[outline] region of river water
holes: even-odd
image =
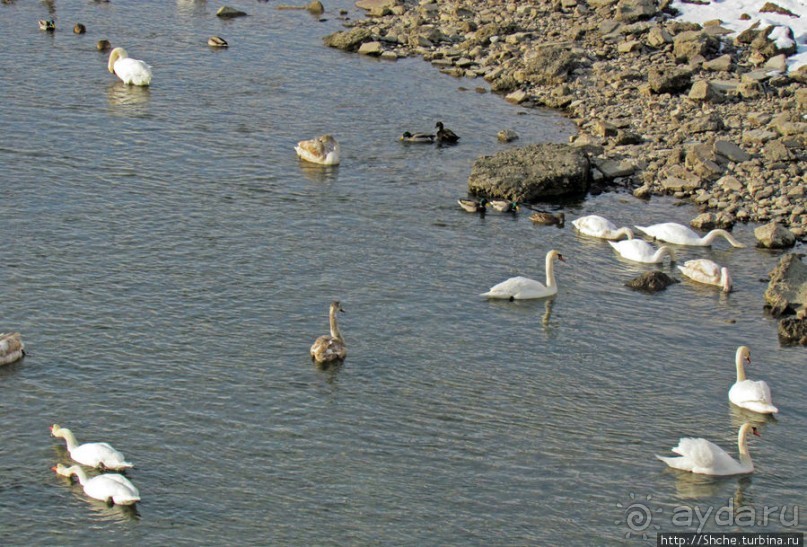
[[[22,331],[29,355],[0,371],[3,442],[0,446],[0,544],[253,545],[615,544],[664,531],[695,531],[700,524],[685,511],[711,512],[703,531],[793,531],[804,501],[807,410],[804,349],[779,346],[775,321],[764,314],[762,292],[780,253],[750,248],[681,248],[681,258],[710,257],[730,267],[737,290],[728,296],[685,281],[653,296],[632,292],[622,284],[648,268],[621,261],[605,242],[581,238],[571,229],[532,225],[526,215],[468,214],[458,208],[474,158],[522,143],[567,141],[575,126],[552,112],[520,109],[485,91],[485,82],[453,79],[420,60],[381,61],[325,48],[320,38],[340,28],[337,9],[362,17],[349,1],[328,2],[323,22],[303,11],[276,10],[276,3],[233,2],[251,16],[222,22],[215,2],[18,2],[0,4],[0,56],[2,197],[0,211],[3,308],[0,329]],[[761,422],[762,437],[750,442],[757,473],[747,478],[695,478],[667,470],[653,455],[665,455],[681,436],[704,436],[736,454],[736,428],[749,417],[730,407],[726,393],[734,378],[734,351],[741,343],[752,347],[751,377],[769,381],[780,416]],[[109,441],[137,465],[127,473],[143,495],[135,510],[104,506],[49,468],[68,459],[62,442],[48,433],[53,422],[72,429],[81,441]],[[569,218],[598,212],[623,225],[688,220],[698,212],[665,199],[639,201],[626,194],[610,193],[561,205]],[[559,293],[551,302],[488,302],[478,294],[513,274],[543,278],[544,255],[554,247],[568,259],[557,267]],[[308,347],[326,328],[330,300],[342,300],[341,325],[350,352],[344,367],[323,372],[309,361]],[[154,83],[147,89],[125,87],[106,71],[106,58],[94,45],[104,37],[154,66]],[[295,141],[330,131],[342,144],[343,165],[325,170],[302,165],[292,152]],[[463,137],[458,147],[406,146],[395,140],[402,131],[429,131],[439,119]],[[499,144],[494,134],[510,127],[522,136],[512,145]],[[205,40],[216,33],[231,42],[228,50],[210,50]],[[751,244],[754,225],[738,225],[734,235]],[[37,19],[55,17],[56,33],[38,31]],[[86,35],[72,34],[75,21],[87,25]],[[761,521],[750,529],[749,510]]]

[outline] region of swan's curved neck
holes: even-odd
[[[738,449],[740,462],[745,465],[753,467],[751,457],[748,451],[747,440],[747,435],[752,426],[746,422],[740,429],[738,435]]]
[[[546,256],[545,266],[546,274],[546,284],[547,288],[552,288],[556,287],[556,282],[554,272],[554,257],[552,253],[551,253]]]
[[[82,467],[75,465],[65,469],[69,476],[73,474],[77,476],[79,483],[83,486],[87,482],[88,478],[86,473]]]
[[[634,237],[633,231],[629,228],[623,227],[613,232],[613,237],[618,238],[616,239],[620,238],[625,235],[627,239],[633,239]]]
[[[653,260],[656,261],[661,261],[665,255],[669,256],[672,262],[675,262],[676,260],[674,253],[671,248],[666,246],[662,246],[654,253]]]
[[[344,341],[343,340],[341,333],[338,327],[337,322],[336,315],[338,311],[338,308],[332,307],[329,314],[330,331],[331,337],[340,341]]]
[[[744,369],[744,362],[745,358],[742,349],[737,351],[736,360],[736,381],[741,382],[746,379],[746,375]]]
[[[73,433],[68,429],[64,428],[60,428],[57,435],[65,439],[68,451],[71,451],[78,446],[77,440]]]
[[[745,247],[745,245],[741,243],[733,237],[730,233],[725,230],[721,229],[717,229],[710,231],[707,235],[702,238],[702,240],[706,245],[710,245],[717,237],[724,237],[732,246],[740,248]]]

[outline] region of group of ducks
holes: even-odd
[[[606,240],[620,256],[630,261],[653,264],[663,262],[665,255],[675,262],[675,252],[668,246],[664,245],[657,249],[649,242],[642,239],[634,239],[633,231],[628,227],[617,228],[610,220],[598,215],[588,215],[571,221],[577,231],[585,235]],[[554,272],[555,260],[564,261],[563,256],[556,250],[551,250],[546,254],[545,265],[546,284],[523,276],[512,277],[494,286],[487,292],[481,295],[489,298],[515,300],[546,298],[557,294],[557,285]],[[712,230],[706,236],[701,236],[684,225],[668,222],[645,227],[636,225],[637,230],[657,240],[683,246],[710,246],[717,237],[724,237],[733,247],[746,247],[728,232],[721,229]],[[717,286],[727,293],[732,290],[732,279],[728,270],[709,259],[694,259],[677,266],[683,275],[699,283]]]
[[[78,465],[66,466],[60,463],[51,468],[59,475],[66,477],[76,476],[84,491],[91,498],[102,501],[110,505],[132,505],[141,500],[138,489],[121,473],[114,472],[110,473],[104,472],[90,478],[84,468]],[[75,435],[68,429],[55,424],[50,427],[52,436],[65,439],[67,450],[72,460],[82,465],[103,471],[124,471],[134,466],[125,460],[124,455],[106,442],[95,442],[78,444]]]

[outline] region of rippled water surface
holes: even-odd
[[[30,353],[22,362],[0,369],[3,439],[0,445],[0,543],[17,545],[382,544],[606,544],[660,531],[695,530],[671,519],[680,508],[788,508],[756,530],[792,530],[793,509],[804,502],[807,414],[804,348],[779,347],[775,322],[763,313],[762,291],[779,254],[752,248],[681,249],[682,258],[709,257],[730,266],[738,290],[727,297],[685,281],[653,296],[632,292],[622,284],[647,268],[620,261],[606,243],[580,237],[571,230],[532,225],[526,214],[477,216],[458,209],[473,159],[517,144],[566,140],[575,127],[553,113],[520,109],[478,89],[485,82],[452,79],[417,59],[386,62],[325,48],[320,37],[340,28],[339,7],[360,18],[351,1],[328,2],[325,21],[269,3],[236,2],[250,17],[219,21],[215,2],[17,2],[0,4],[1,180],[0,218],[3,307],[0,330],[21,330]],[[751,377],[768,379],[781,412],[750,444],[758,472],[746,478],[698,479],[666,470],[653,454],[666,454],[682,435],[705,436],[736,454],[736,428],[750,417],[730,408],[726,394],[734,378],[733,353],[740,343],[752,347]],[[48,434],[53,422],[73,429],[81,441],[109,440],[137,465],[128,474],[143,496],[135,511],[95,503],[49,468],[68,459],[62,443]],[[618,193],[562,204],[568,218],[597,212],[621,225],[690,220],[697,212],[658,198],[646,203]],[[568,259],[557,267],[559,294],[550,302],[488,302],[478,295],[512,274],[543,278],[544,254],[553,247]],[[347,310],[340,317],[350,354],[342,369],[323,371],[311,365],[307,348],[327,327],[327,304],[337,297]],[[106,71],[106,58],[94,45],[104,37],[155,67],[152,88],[128,88]],[[331,131],[342,144],[343,165],[326,170],[304,166],[293,155],[296,140]],[[463,137],[457,147],[405,146],[395,140],[403,130],[428,131],[440,119]],[[509,127],[522,136],[514,145],[499,144],[494,133]],[[216,33],[231,42],[228,50],[210,50],[205,40]],[[39,31],[36,20],[53,16],[59,28],[52,34]],[[740,225],[736,237],[752,243],[754,227]],[[711,520],[705,530],[749,530]],[[79,20],[89,28],[84,36],[70,31]]]

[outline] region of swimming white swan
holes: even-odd
[[[103,469],[116,470],[121,470],[133,467],[133,464],[126,461],[122,453],[115,449],[107,443],[101,442],[86,443],[79,445],[74,435],[69,429],[60,427],[58,424],[53,424],[50,429],[53,436],[59,438],[64,438],[66,442],[68,452],[73,460],[84,465]]]
[[[111,51],[108,62],[108,71],[117,75],[126,85],[149,86],[152,79],[152,71],[151,66],[140,60],[129,58],[125,49],[121,47],[116,47]]]
[[[589,215],[578,218],[572,221],[573,226],[582,234],[598,238],[610,240],[618,240],[625,236],[628,239],[633,239],[634,235],[630,228],[624,227],[617,229],[616,225],[604,217],[597,215]]]
[[[621,241],[608,241],[609,244],[625,259],[641,263],[650,263],[654,264],[663,262],[665,256],[669,256],[672,262],[676,260],[674,252],[669,246],[662,246],[657,249],[651,244],[646,241],[639,239],[629,239]]]
[[[721,267],[713,261],[708,259],[696,259],[687,261],[682,265],[677,266],[683,275],[697,282],[721,287],[724,292],[729,293],[733,286],[732,279],[726,267]]]
[[[514,300],[543,298],[552,296],[557,293],[557,286],[554,273],[554,259],[565,261],[562,255],[556,250],[550,250],[547,254],[545,259],[546,281],[546,285],[532,279],[519,276],[510,278],[494,286],[487,292],[481,295],[489,298]]]
[[[739,462],[733,458],[717,445],[703,438],[681,438],[678,445],[671,450],[680,456],[678,457],[655,456],[672,468],[699,474],[719,476],[723,476],[753,473],[754,467],[747,446],[747,435],[749,430],[759,437],[758,430],[749,423],[745,423],[739,428],[738,437]]]
[[[739,407],[763,414],[769,414],[778,413],[778,409],[772,403],[771,391],[767,383],[763,381],[755,381],[746,379],[744,367],[744,363],[751,363],[749,347],[741,346],[737,349],[736,356],[736,381],[729,390],[729,400],[734,404]]]
[[[0,365],[10,364],[22,358],[25,354],[24,345],[21,339],[20,333],[16,332],[12,333],[8,333],[0,334]]]
[[[326,134],[313,139],[300,141],[294,148],[299,158],[306,161],[323,165],[338,165],[340,162],[340,146],[333,136]]]
[[[345,312],[338,301],[333,301],[330,306],[329,313],[330,335],[323,335],[317,338],[310,348],[310,353],[313,360],[320,364],[329,364],[343,361],[346,357],[347,352],[344,340],[338,327],[337,322],[336,315],[338,311]]]
[[[717,229],[711,231],[702,237],[688,227],[677,223],[668,222],[645,227],[639,226],[634,226],[641,232],[658,240],[675,244],[693,246],[711,246],[712,242],[718,237],[724,237],[732,246],[744,249],[745,245],[736,240],[727,230]]]
[[[51,469],[61,476],[69,477],[75,474],[87,495],[92,498],[103,501],[110,505],[114,504],[121,505],[131,505],[141,500],[138,489],[125,477],[117,473],[107,473],[88,478],[83,468],[77,465],[67,467],[62,464],[58,464]]]

